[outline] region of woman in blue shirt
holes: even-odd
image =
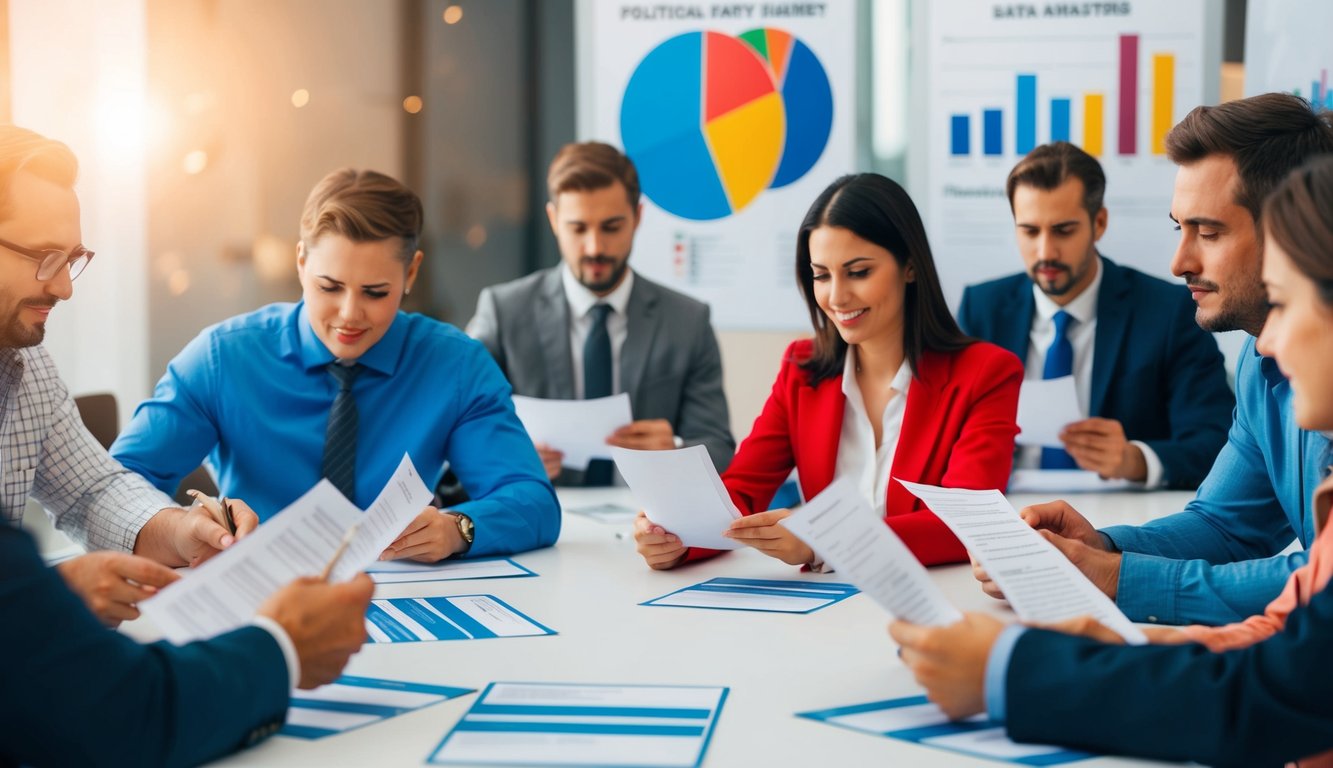
[[[506,554],[554,544],[559,531],[559,505],[531,442],[513,411],[510,387],[484,347],[450,325],[399,309],[419,273],[423,255],[418,246],[424,212],[418,196],[397,181],[377,172],[343,169],[327,175],[313,190],[302,213],[297,259],[302,302],[270,305],[207,328],[170,363],[152,398],[142,403],[111,451],[118,460],[169,493],[207,456],[224,494],[243,497],[265,521],[326,476],[362,509],[372,502],[406,451],[427,482],[436,482],[448,461],[472,499],[446,510],[427,507],[382,556],[432,562],[457,554]]]

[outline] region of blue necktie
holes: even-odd
[[[1053,342],[1047,351],[1043,369],[1043,379],[1053,379],[1071,375],[1073,363],[1073,349],[1067,335],[1069,323],[1072,318],[1067,312],[1060,310],[1054,316],[1055,333]],[[1043,447],[1040,465],[1041,469],[1077,469],[1077,464],[1063,448]]]
[[[595,304],[590,311],[592,323],[585,341],[583,352],[584,399],[607,397],[612,394],[612,356],[610,339],[606,321],[613,308],[607,304]],[[588,465],[584,478],[586,486],[609,486],[613,481],[613,462],[606,459],[593,459]]]
[[[321,468],[321,476],[328,479],[347,499],[355,501],[356,465],[358,414],[355,401],[351,392],[354,381],[364,368],[358,364],[345,366],[335,362],[327,366],[329,373],[339,382],[339,391],[331,407]]]

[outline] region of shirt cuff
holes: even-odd
[[[1146,477],[1144,483],[1144,488],[1148,490],[1154,490],[1162,487],[1164,478],[1164,468],[1155,451],[1142,441],[1132,440],[1130,444],[1137,446],[1143,455],[1147,469]]]
[[[300,681],[301,672],[300,667],[300,660],[294,645],[289,635],[281,625],[270,617],[257,615],[252,618],[251,624],[265,630],[271,634],[281,649],[288,669],[290,688],[296,689]]]
[[[1005,696],[1006,692],[1006,677],[1010,660],[1017,642],[1027,628],[1019,624],[1011,624],[1002,631],[992,646],[988,659],[984,679],[984,699],[989,717],[993,722],[1004,723],[1006,716]]]
[[[1146,555],[1126,551],[1122,556],[1115,603],[1132,622],[1179,624],[1178,596],[1182,587],[1181,572],[1187,561]]]

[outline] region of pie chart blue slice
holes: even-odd
[[[800,40],[794,39],[782,89],[787,121],[787,139],[785,149],[771,187],[779,188],[797,180],[806,174],[820,157],[827,143],[832,128],[833,102],[831,87],[823,67],[811,49]]]

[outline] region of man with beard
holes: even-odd
[[[642,210],[637,172],[631,160],[615,148],[602,142],[569,143],[558,152],[549,169],[547,214],[564,263],[482,291],[467,333],[485,344],[510,381],[516,395],[555,399],[588,399],[628,392],[635,420],[606,437],[610,444],[633,449],[665,449],[704,444],[719,472],[726,467],[735,451],[722,384],[721,357],[706,305],[634,274],[627,264]],[[585,472],[561,467],[562,454],[546,444],[536,445],[551,480],[564,485],[605,485],[611,482],[614,468],[606,460],[594,460]]]
[[[1028,271],[966,289],[958,316],[964,331],[1002,346],[1026,361],[1027,379],[1049,379],[1073,374],[1080,409],[1091,417],[1068,424],[1060,436],[1065,448],[1030,446],[1020,449],[1016,466],[1047,469],[1083,469],[1157,488],[1196,489],[1225,441],[1235,400],[1227,384],[1223,359],[1212,336],[1196,325],[1190,293],[1181,287],[1119,265],[1099,254],[1096,244],[1107,229],[1108,212],[1103,203],[1106,182],[1098,160],[1065,141],[1036,147],[1011,172],[1006,183],[1020,251]]]

